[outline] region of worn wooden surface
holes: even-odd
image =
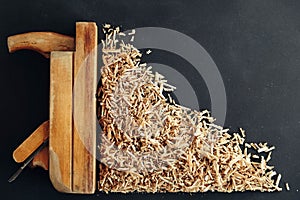
[[[49,175],[53,185],[59,192],[72,192],[72,91],[73,69],[72,71],[73,63],[73,52],[61,52],[57,51],[55,52],[51,52],[50,63],[50,102],[49,145]]]
[[[96,185],[96,161],[95,157],[96,145],[96,101],[95,96],[97,81],[97,27],[95,23],[81,22],[76,23],[76,46],[74,72],[74,116],[73,139],[73,191],[77,193],[94,193]]]
[[[41,150],[33,159],[31,165],[31,167],[41,167],[45,170],[48,170],[49,168],[49,146],[47,146]]]
[[[48,137],[49,135],[49,121],[46,121],[40,125],[21,145],[13,152],[13,158],[16,162],[20,163],[25,161]]]
[[[36,51],[40,53],[44,56],[48,58],[49,58],[51,50],[52,51],[73,51],[75,48],[74,38],[69,36],[64,35],[52,32],[32,32],[28,33],[20,34],[8,37],[7,41],[9,52],[16,52],[14,51],[25,49],[32,50]]]

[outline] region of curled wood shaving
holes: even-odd
[[[136,191],[141,192],[201,192],[212,191],[227,192],[253,190],[272,192],[282,190],[279,186],[281,177],[280,173],[275,181],[274,177],[277,173],[273,170],[273,166],[268,165],[274,147],[268,147],[266,143],[245,143],[246,132],[241,128],[240,133],[228,134],[229,130],[214,124],[214,120],[208,111],[195,111],[176,104],[169,94],[166,98],[162,93],[173,91],[177,88],[167,83],[162,74],[154,73],[146,63],[141,64],[141,53],[129,43],[125,43],[121,38],[127,36],[118,29],[113,29],[106,24],[104,28],[107,37],[103,41],[102,57],[104,66],[101,70],[101,86],[98,91],[98,112],[99,122],[102,126],[101,141],[99,148],[101,158],[100,162],[100,176],[98,187],[100,191],[109,192],[120,192],[124,193]],[[257,154],[247,153],[250,148],[256,150]],[[267,158],[259,154],[264,152],[269,152]],[[132,39],[135,34],[134,30],[128,34]]]

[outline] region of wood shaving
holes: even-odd
[[[273,167],[268,165],[274,147],[268,147],[266,143],[245,143],[246,132],[241,128],[239,133],[229,134],[229,130],[214,124],[214,120],[208,111],[196,111],[176,104],[169,94],[166,98],[163,93],[173,91],[177,88],[167,83],[162,74],[154,73],[149,66],[140,63],[142,54],[133,46],[124,42],[120,37],[125,35],[105,24],[106,37],[102,42],[103,46],[102,55],[104,65],[101,70],[101,85],[98,90],[98,116],[102,131],[100,135],[101,142],[99,146],[100,156],[100,178],[98,182],[98,190],[106,192],[120,192],[125,193],[137,191],[142,192],[205,192],[210,191],[227,192],[253,190],[265,192],[281,191],[280,184],[281,174],[275,179],[276,172]],[[258,154],[251,154],[246,151],[251,148],[255,149]],[[259,154],[264,152],[269,152],[267,158]],[[127,35],[134,35],[134,30]]]
[[[134,35],[135,33],[135,29],[131,29],[133,30],[129,33],[127,34],[130,35]]]
[[[286,189],[288,191],[290,191],[290,188],[288,183],[285,183]]]
[[[130,40],[130,42],[133,42],[134,40],[134,35],[133,35]]]

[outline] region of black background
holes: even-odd
[[[142,198],[157,199],[270,199],[299,199],[300,179],[299,161],[300,139],[300,34],[300,1],[263,1],[259,0],[247,1],[172,1],[168,0],[160,1],[113,1],[109,0],[71,1],[48,0],[26,1],[1,1],[0,8],[0,81],[1,102],[0,107],[1,116],[0,163],[1,170],[0,177],[0,194],[11,199],[138,199]],[[281,193],[268,193],[252,192],[225,194],[221,193],[189,194],[106,194],[98,192],[94,195],[75,195],[61,194],[55,191],[48,178],[48,172],[38,169],[26,169],[22,175],[14,182],[10,184],[6,181],[18,166],[12,159],[12,152],[39,124],[48,119],[49,83],[49,61],[33,51],[22,51],[12,54],[8,53],[6,42],[7,36],[30,31],[53,31],[70,35],[75,35],[75,21],[96,21],[99,26],[106,21],[116,25],[122,25],[124,30],[133,28],[150,26],[170,28],[181,32],[193,38],[203,46],[215,61],[223,78],[226,89],[228,106],[225,125],[235,131],[240,127],[246,128],[248,141],[267,141],[271,144],[276,146],[271,163],[283,177],[282,183],[289,182],[292,191],[286,192],[285,187]],[[198,91],[199,100],[205,108],[209,108],[210,104],[207,90],[198,74],[191,73],[190,80],[199,80]]]

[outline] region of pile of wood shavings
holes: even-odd
[[[143,192],[200,192],[213,191],[226,192],[252,190],[266,191],[270,192],[283,190],[279,186],[281,175],[276,173],[267,163],[271,158],[271,153],[274,147],[270,147],[265,143],[245,143],[245,133],[241,129],[241,135],[237,133],[229,134],[228,130],[214,124],[214,120],[207,111],[194,111],[176,104],[169,95],[170,102],[163,96],[163,92],[173,91],[175,87],[169,85],[162,75],[152,72],[150,67],[141,62],[141,53],[129,43],[125,43],[121,38],[127,36],[118,29],[112,29],[109,25],[105,25],[104,30],[106,37],[103,43],[103,57],[104,66],[101,70],[101,86],[98,91],[98,112],[99,122],[102,128],[100,149],[100,176],[98,187],[100,191],[109,192],[121,192],[125,193],[134,191]],[[255,154],[248,153],[248,149],[256,150]],[[129,35],[133,41],[134,30]],[[259,155],[261,153],[268,153],[266,157]]]

